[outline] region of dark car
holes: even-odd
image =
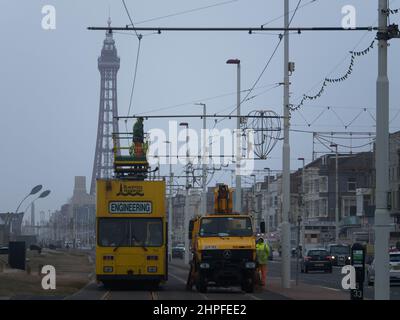
[[[7,255],[8,253],[8,249],[9,251],[8,247],[4,246],[5,247],[0,247],[0,254]]]
[[[184,258],[185,248],[180,246],[176,246],[178,247],[173,247],[172,250],[172,258],[177,258],[182,259]]]
[[[301,272],[307,273],[310,271],[322,271],[332,273],[332,264],[331,257],[328,251],[324,249],[309,249],[306,253],[302,260],[301,267]]]
[[[31,244],[29,248],[31,251],[38,251],[39,255],[41,253],[42,249],[39,245],[35,244]]]
[[[330,244],[332,245],[328,245],[327,249],[329,253],[330,257],[331,255],[332,264],[336,266],[342,266],[350,264],[350,253],[351,249],[349,245],[337,244]]]

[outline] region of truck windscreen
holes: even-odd
[[[342,254],[349,255],[350,253],[350,247],[346,246],[332,246],[330,249],[331,254]]]
[[[98,245],[104,247],[158,247],[163,245],[163,235],[162,220],[157,218],[101,218],[98,222]]]
[[[237,217],[239,218],[231,217],[211,217],[201,219],[200,234],[201,237],[210,237],[217,236],[221,237],[226,236],[252,236],[253,234],[251,219],[247,217]]]

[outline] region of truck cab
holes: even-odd
[[[254,291],[254,285],[256,265],[256,259],[255,240],[252,217],[248,215],[238,214],[232,212],[232,192],[226,185],[218,185],[214,193],[215,197],[214,213],[201,216],[195,218],[190,221],[189,231],[189,235],[193,257],[190,263],[190,272],[188,277],[187,286],[188,290],[192,289],[193,284],[201,292],[206,292],[208,286],[226,287],[235,286],[241,286],[242,290],[249,292]]]

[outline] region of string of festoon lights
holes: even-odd
[[[304,104],[308,100],[315,100],[321,97],[324,92],[326,87],[331,84],[343,82],[343,81],[347,80],[352,73],[353,72],[353,68],[356,58],[362,56],[366,55],[374,48],[375,40],[373,40],[369,46],[365,49],[361,51],[350,51],[351,57],[347,72],[343,76],[335,78],[330,78],[326,77],[323,82],[320,90],[316,94],[312,96],[304,94],[301,101],[298,105],[291,105],[290,110],[292,112],[300,109]]]
[[[389,15],[392,14],[396,14],[400,13],[400,8],[396,8],[398,9],[392,9],[382,10],[382,13]]]

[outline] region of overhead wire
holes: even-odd
[[[136,22],[137,25],[140,24],[153,21],[164,19],[177,16],[186,14],[211,8],[225,5],[240,1],[241,0],[229,0],[231,1],[227,1],[218,3],[211,5],[195,8],[166,15],[152,18]]]
[[[134,74],[133,79],[131,91],[129,105],[127,116],[129,117],[132,106],[134,92],[136,83],[138,67],[140,55],[141,45],[141,41],[143,37],[143,35],[138,33],[135,29],[134,31],[136,36],[138,40],[138,46],[137,50],[136,59],[134,70]],[[134,27],[133,19],[132,18],[130,14],[127,6],[125,2],[125,0],[122,0],[123,5],[125,9],[127,15],[130,21],[132,26]],[[125,119],[125,124],[126,130],[128,133],[127,123],[127,119]]]
[[[246,100],[261,79],[271,62],[281,44],[283,39],[283,35],[279,33],[279,40],[272,53],[266,64],[258,77],[252,86],[247,94],[240,102],[240,104],[241,104],[246,101]],[[303,0],[299,0],[291,18],[290,17],[289,26],[290,26],[297,12],[302,1]],[[214,128],[215,128],[217,124],[225,120],[227,118],[222,118],[222,119],[215,121]],[[237,106],[228,114],[232,114],[237,110]]]

